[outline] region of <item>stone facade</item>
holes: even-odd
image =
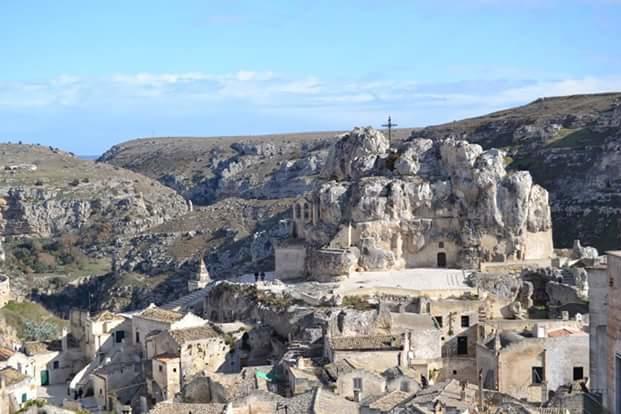
[[[590,355],[590,389],[594,392],[602,394],[602,401],[606,401],[607,385],[608,342],[607,326],[608,322],[608,286],[609,280],[607,266],[597,266],[587,268],[588,273],[589,315]]]
[[[562,328],[548,332],[540,329],[534,336],[525,336],[512,331],[503,331],[492,338],[477,345],[476,369],[481,371],[484,387],[508,394],[516,398],[539,404],[548,399],[548,392],[557,390],[560,386],[584,379],[589,375],[589,335],[579,330]]]
[[[608,404],[607,408],[612,412],[621,412],[621,251],[607,252],[608,260],[608,284],[609,288],[608,301],[608,316],[607,331],[608,337],[607,394]]]

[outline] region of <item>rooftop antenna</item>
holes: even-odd
[[[391,132],[392,128],[398,126],[398,124],[393,123],[391,119],[391,117],[389,114],[387,124],[383,124],[382,127],[387,128],[388,128],[388,135],[389,145],[392,141],[391,140]]]

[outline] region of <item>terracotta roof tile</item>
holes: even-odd
[[[197,327],[174,330],[169,332],[170,336],[180,345],[184,343],[194,341],[218,337],[220,336],[220,331],[213,326],[208,324],[206,325]]]
[[[402,340],[400,335],[377,335],[373,336],[357,336],[337,337],[333,337],[330,339],[331,345],[334,350],[357,350],[361,351],[384,350],[394,350],[402,348]]]
[[[10,358],[16,353],[10,349],[6,348],[0,348],[0,361],[6,361]]]
[[[7,367],[0,370],[0,377],[4,380],[6,385],[9,386],[19,383],[29,378],[15,369],[11,367]]]

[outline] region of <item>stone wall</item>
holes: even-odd
[[[560,386],[573,383],[573,368],[580,367],[583,369],[584,377],[588,377],[589,369],[589,335],[572,335],[572,336],[552,338],[547,338],[545,346],[545,372],[547,385],[548,389],[552,391],[557,390]]]
[[[608,252],[608,275],[609,279],[608,322],[607,326],[608,338],[608,361],[607,365],[608,409],[612,412],[621,412],[621,384],[617,384],[617,373],[621,372],[621,266],[621,252]]]
[[[301,278],[306,276],[306,247],[302,244],[295,245],[289,245],[277,246],[274,251],[275,257],[275,278],[282,280]]]
[[[608,312],[608,273],[606,267],[595,267],[593,268],[588,268],[589,302],[589,326],[590,342],[589,346],[590,358],[590,388],[595,391],[605,393],[607,386],[607,378],[608,338],[607,334]]]
[[[545,339],[533,339],[531,340],[523,340],[503,348],[498,357],[498,391],[509,394],[518,399],[527,399],[530,401],[539,402],[542,398],[542,393],[533,401],[534,396],[530,389],[532,384],[532,367],[545,367],[544,353],[545,345]]]

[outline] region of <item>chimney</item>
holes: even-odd
[[[305,362],[303,357],[301,356],[297,359],[296,363],[296,367],[299,369],[304,369],[305,367]]]

